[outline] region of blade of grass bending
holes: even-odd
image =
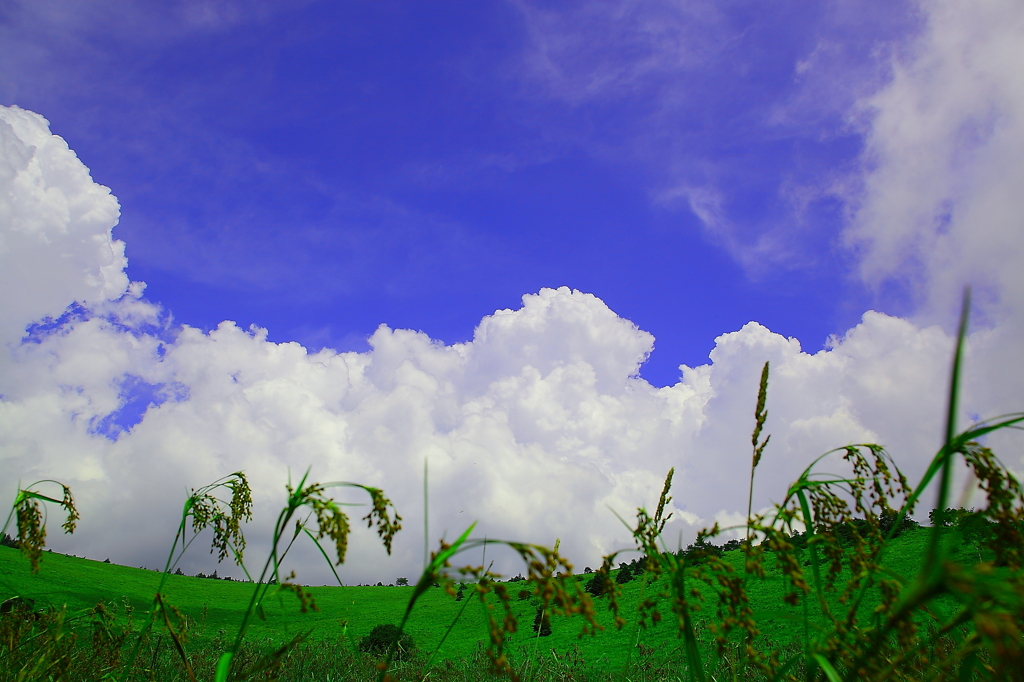
[[[475,527],[477,522],[473,522],[453,544],[438,553],[422,573],[409,600],[401,622],[398,627],[400,636],[404,631],[404,627],[419,597],[423,595],[433,584],[435,575],[466,541]],[[393,660],[395,650],[391,649],[379,673],[378,680],[383,682]]]
[[[843,682],[839,674],[827,659],[825,659],[822,655],[815,653],[817,654],[813,654],[813,658],[821,668],[829,680],[831,682]]]
[[[937,566],[940,558],[946,503],[948,502],[953,453],[952,445],[954,441],[963,347],[966,337],[970,307],[971,294],[969,287],[964,289],[962,306],[952,367],[945,434],[944,456],[942,460],[940,484],[936,509],[937,522],[933,528],[925,563],[926,573],[931,573]]]
[[[219,657],[215,674],[215,682],[226,682],[227,680],[233,657],[233,652],[230,651],[225,652]]]
[[[17,487],[17,489],[19,492],[15,500],[14,504],[12,505],[8,516],[3,527],[2,532],[6,533],[8,527],[11,521],[14,516],[19,502],[21,487],[21,481],[19,480]]]
[[[339,586],[343,587],[344,586],[340,578],[335,569],[334,565],[326,551],[315,536],[304,526],[302,529],[305,533],[313,542],[319,550],[330,568]]]
[[[408,616],[418,598],[432,586],[434,574],[439,571],[450,558],[456,554],[469,537],[478,522],[474,521],[460,536],[453,544],[438,553],[422,573],[407,606],[403,623]]]
[[[443,636],[432,653],[430,654],[424,667],[428,668],[434,656],[440,649],[455,626],[462,616],[471,599],[463,598],[463,604],[456,616],[448,627]]]
[[[155,602],[159,604],[161,613],[164,619],[165,625],[172,640],[175,646],[176,650],[184,665],[189,678],[191,682],[196,682],[196,678],[179,638],[175,632],[162,600],[158,592]]]
[[[805,660],[801,654],[794,654],[781,665],[777,670],[774,677],[771,678],[771,682],[775,682],[779,680],[785,680],[788,673],[794,666],[802,660]],[[806,664],[804,668],[809,668]]]
[[[946,457],[947,451],[954,454],[960,451],[966,443],[976,440],[988,434],[1004,428],[1020,428],[1014,425],[1024,422],[1024,414],[1011,414],[998,417],[1002,420],[994,423],[985,423],[967,430],[953,438],[951,443],[944,445],[934,457],[921,480],[907,501],[905,508],[908,508],[919,499],[936,474],[940,472]]]
[[[682,610],[683,611],[684,641],[687,660],[698,682],[706,682],[706,678],[704,669],[704,665],[702,660],[690,610],[684,601],[683,603]],[[678,570],[686,570],[681,565]],[[685,582],[681,585],[685,588]]]
[[[811,554],[812,573],[819,606],[823,614],[830,617],[827,602],[824,596],[820,571],[817,543],[812,542],[815,534],[814,529],[814,521],[804,488],[800,487],[796,493],[804,519],[806,544]],[[803,628],[804,632],[803,643],[806,678],[809,682],[814,678],[809,628],[809,617],[807,600],[806,596],[802,596],[801,601],[803,605]]]
[[[824,594],[820,572],[820,568],[817,544],[812,542],[814,535],[814,521],[806,495],[803,488],[799,488],[796,493],[804,519],[807,546],[811,553],[811,563],[817,598],[823,615],[830,617],[830,612]]]
[[[902,507],[895,523],[888,533],[878,554],[877,561],[880,562],[890,541],[898,530],[902,520],[908,516],[908,510],[914,506],[933,479],[940,471],[947,458],[960,451],[968,442],[975,441],[983,436],[1004,428],[1021,428],[1016,425],[1024,421],[1024,415],[1013,413],[994,418],[1000,420],[994,423],[983,422],[976,426],[970,428],[955,437],[950,444],[943,445],[933,458],[921,479]],[[862,602],[869,588],[869,584],[865,583],[852,603],[854,609]]]
[[[271,551],[256,583],[248,606],[242,617],[235,639],[229,650],[233,654],[237,654],[240,649],[253,614],[265,619],[262,603],[270,586],[264,582],[272,565],[273,567],[272,575],[277,576],[279,561],[277,550],[284,528],[289,522],[296,509],[301,505],[301,491],[307,475],[304,475],[298,486],[289,497],[287,505],[282,510],[275,525],[271,545]],[[227,667],[225,674],[230,671],[231,658],[225,659],[221,657]]]
[[[623,678],[631,667],[633,652],[639,646],[640,630],[639,618],[634,620],[633,628],[632,645],[627,652],[627,656],[623,674]],[[641,577],[641,583],[637,605],[642,604],[646,586],[646,570]]]
[[[149,617],[139,632],[128,656],[121,681],[126,682],[129,678],[132,667],[140,651],[144,640],[154,624],[164,585],[173,566],[176,562],[174,555],[180,539],[182,546],[182,555],[189,544],[185,542],[188,514],[194,504],[195,495],[190,495],[184,503],[180,523],[170,551],[154,597],[153,605],[150,610]]]

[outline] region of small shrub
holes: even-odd
[[[599,597],[605,593],[606,583],[606,579],[603,573],[599,571],[592,574],[593,577],[588,581],[584,588],[587,593],[594,597]]]
[[[549,615],[545,609],[539,606],[536,611],[536,612],[533,624],[533,631],[542,637],[549,636],[553,633],[552,632]]]
[[[381,624],[374,627],[369,634],[360,641],[359,650],[381,658],[386,657],[390,654],[394,660],[401,660],[409,655],[415,648],[414,641],[408,633],[403,632],[396,626],[392,624]]]

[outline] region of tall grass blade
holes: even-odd
[[[215,673],[215,682],[227,682],[228,676],[232,661],[234,655],[232,651],[225,652],[219,657]]]
[[[402,619],[398,627],[400,633],[404,632],[404,628],[418,599],[433,585],[436,579],[447,563],[459,550],[468,539],[476,525],[476,521],[467,528],[453,544],[442,548],[433,558],[423,571],[408,602]],[[378,680],[383,682],[396,652],[393,647],[389,652],[385,661],[381,667]]]
[[[829,661],[820,654],[815,653],[813,656],[814,661],[820,666],[830,682],[842,682],[842,678]]]
[[[767,360],[763,367],[760,379],[758,396],[755,411],[755,427],[751,438],[753,450],[751,465],[748,499],[747,528],[746,541],[750,542],[750,522],[752,510],[752,499],[755,471],[760,461],[764,449],[770,439],[770,435],[759,445],[759,438],[767,417],[767,410],[765,409],[769,375],[769,364]]]
[[[942,452],[940,485],[937,498],[936,512],[938,521],[933,528],[925,563],[926,571],[930,573],[936,569],[941,553],[941,539],[944,531],[945,511],[950,493],[949,491],[953,456],[955,451],[953,447],[956,430],[956,416],[958,405],[960,376],[963,348],[966,338],[970,308],[971,292],[969,287],[964,290],[956,343],[952,365],[944,444]]]

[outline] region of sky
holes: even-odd
[[[749,483],[750,441],[760,368],[771,361],[767,431],[773,434],[754,488],[755,508],[768,508],[818,454],[854,442],[881,442],[913,479],[937,450],[961,291],[972,285],[974,302],[961,423],[1022,409],[1024,390],[1024,198],[1024,6],[1014,0],[806,1],[413,2],[13,0],[0,8],[0,494],[13,498],[19,482],[56,478],[72,486],[84,517],[74,537],[49,533],[54,549],[130,565],[162,567],[187,490],[243,469],[253,482],[256,517],[250,528],[250,556],[260,556],[290,476],[382,486],[407,521],[390,558],[359,528],[340,576],[350,584],[417,575],[423,559],[423,468],[429,463],[429,544],[455,537],[474,520],[480,536],[554,544],[581,568],[630,543],[623,519],[656,502],[667,469],[676,467],[669,542],[686,544],[705,524],[742,522]],[[307,547],[293,559],[300,580],[315,584],[332,578]],[[1024,470],[1019,439],[1000,435],[991,441],[1011,469]],[[215,559],[201,550],[185,556],[184,570],[211,572]],[[515,574],[512,558],[496,555],[496,569]]]

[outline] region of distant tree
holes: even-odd
[[[680,551],[677,555],[691,565],[702,563],[711,556],[720,556],[723,552],[722,548],[711,543],[703,536],[699,536],[695,542],[690,545],[684,550]]]
[[[456,601],[460,601],[464,598],[465,594],[465,585],[460,583],[455,599]]]
[[[108,558],[104,560],[103,563],[108,564],[112,563],[111,562],[109,558]]]
[[[181,568],[179,567],[174,571],[174,575],[183,576],[184,574]]]
[[[899,512],[888,510],[884,510],[879,517],[879,528],[883,534],[888,534],[896,524],[899,517]],[[908,515],[903,517],[892,537],[897,537],[904,532],[915,530],[920,527],[920,524]]]
[[[624,563],[620,563],[618,572],[616,578],[616,584],[624,584],[633,580],[633,574],[628,564]]]
[[[939,517],[939,510],[934,509],[928,513],[929,521],[933,526],[940,525],[945,527],[960,526],[964,523],[965,519],[979,515],[974,510],[961,507],[959,508],[949,508],[945,509],[942,520]]]
[[[593,570],[590,568],[592,567],[586,566],[583,572],[585,574],[589,574],[593,573]]]
[[[397,577],[395,584],[398,586],[408,586],[409,582],[407,578],[403,577],[399,577],[398,579]]]
[[[376,586],[381,587],[383,587],[383,583],[382,582],[378,582]]]
[[[15,548],[19,547],[17,540],[13,538],[8,534],[4,532],[2,539],[0,539],[0,546]]]

